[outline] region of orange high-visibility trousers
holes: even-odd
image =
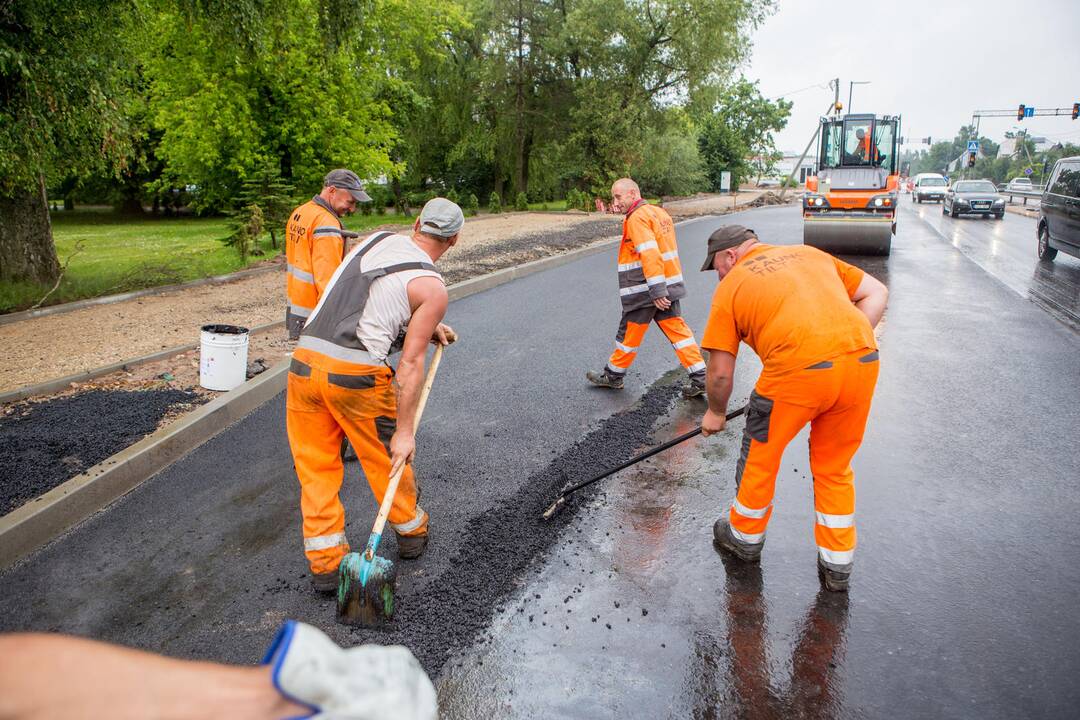
[[[705,365],[700,349],[691,330],[681,315],[679,301],[675,300],[668,310],[660,310],[653,306],[628,311],[623,314],[616,339],[615,349],[609,359],[607,369],[609,373],[620,375],[625,374],[636,358],[637,352],[651,322],[655,321],[671,344],[680,362],[690,375],[704,377]]]
[[[865,349],[776,378],[761,378],[750,398],[736,478],[737,494],[729,512],[732,534],[739,541],[750,544],[762,544],[772,511],[776,477],[785,447],[808,422],[811,427],[809,443],[816,515],[815,538],[821,560],[830,568],[843,572],[850,571],[856,544],[854,475],[850,463],[862,440],[879,369],[878,352]]]
[[[350,547],[345,534],[345,512],[339,497],[344,471],[341,455],[341,439],[346,436],[356,451],[362,468],[377,502],[381,502],[389,481],[390,460],[389,443],[396,428],[396,398],[390,368],[377,366],[352,366],[347,373],[333,373],[313,367],[294,357],[288,377],[287,398],[287,432],[301,490],[304,548],[312,573],[319,574],[335,571]],[[389,524],[403,537],[427,534],[428,516],[418,504],[418,490],[411,466],[407,466],[398,486],[389,516]]]

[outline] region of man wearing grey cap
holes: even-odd
[[[465,218],[459,206],[441,197],[426,203],[409,235],[378,231],[361,242],[339,264],[301,333],[290,367],[287,397],[287,429],[296,470],[301,486],[304,545],[316,591],[336,592],[338,566],[350,547],[345,534],[345,514],[339,496],[344,471],[338,448],[344,436],[355,449],[377,504],[381,503],[390,478],[399,467],[405,466],[389,516],[401,558],[417,558],[428,542],[429,518],[419,505],[417,485],[409,464],[415,448],[413,425],[425,371],[426,352],[429,341],[446,345],[457,339],[453,331],[441,322],[449,304],[444,282],[433,263],[457,243]],[[395,372],[389,367],[389,356],[402,352]]]
[[[367,202],[372,200],[364,191],[358,176],[348,169],[335,169],[326,175],[322,192],[294,210],[290,215],[286,228],[287,294],[286,327],[290,339],[295,341],[344,254],[344,239],[340,217],[354,212],[357,202]]]

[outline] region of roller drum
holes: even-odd
[[[890,254],[893,225],[891,219],[886,221],[855,219],[828,218],[830,219],[804,219],[804,244],[814,247],[833,254],[858,255],[879,255],[886,256]]]

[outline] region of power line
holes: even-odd
[[[829,89],[830,85],[830,80],[823,83],[817,83],[792,91],[775,96],[769,99],[773,101],[780,99],[812,89],[818,88],[819,89]]]

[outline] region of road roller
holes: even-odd
[[[808,178],[803,202],[804,244],[835,254],[864,255],[888,255],[895,232],[899,181],[898,160],[900,117],[865,114],[850,114],[820,118],[817,174]]]

